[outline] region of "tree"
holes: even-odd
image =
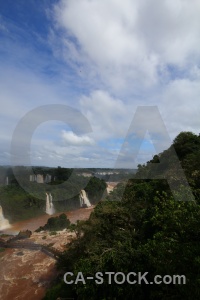
[[[122,285],[116,284],[109,285],[108,280],[104,280],[102,284],[98,285],[94,281],[90,281],[85,285],[79,284],[71,286],[62,286],[60,292],[67,291],[73,291],[75,299],[95,299],[99,300],[114,299],[167,300],[171,299],[178,300],[198,299],[200,295],[200,208],[198,201],[189,201],[186,193],[184,201],[175,201],[165,180],[140,180],[136,173],[135,179],[129,181],[124,192],[124,186],[119,184],[114,193],[110,194],[106,201],[99,202],[89,220],[78,225],[79,234],[76,240],[72,241],[68,248],[60,257],[58,265],[63,272],[70,271],[76,275],[81,272],[86,276],[93,276],[97,272],[122,272],[126,274],[130,272],[141,273],[149,272],[146,278],[149,282],[153,281],[155,275],[185,275],[187,284],[161,284],[157,285],[153,284],[131,285],[126,282]],[[197,184],[199,160],[195,161],[200,150],[199,137],[190,133],[182,133],[173,141],[187,176],[192,176],[190,183],[196,198],[199,194],[199,185]],[[170,156],[171,147],[153,158],[152,162],[157,162],[161,156],[167,167],[160,169],[158,164],[157,172],[163,178],[166,171],[176,179],[177,174]],[[139,167],[138,173],[148,174],[151,170],[151,163]]]

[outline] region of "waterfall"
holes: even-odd
[[[52,199],[52,195],[49,193],[50,194],[46,193],[46,213],[50,215],[54,214],[55,212],[55,211]]]
[[[11,226],[8,220],[4,218],[2,207],[0,205],[0,230],[1,230],[11,227]]]
[[[82,197],[80,193],[79,197],[80,203],[80,207],[83,207],[84,203],[83,197]]]
[[[83,207],[85,205],[88,207],[92,206],[91,205],[90,201],[89,200],[85,191],[86,190],[81,190],[79,197],[80,201],[80,207]]]

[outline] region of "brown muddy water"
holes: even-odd
[[[1,233],[12,234],[18,234],[20,230],[24,230],[28,229],[29,230],[34,231],[41,226],[44,226],[47,222],[47,221],[50,217],[54,217],[59,215],[63,212],[59,212],[52,215],[47,215],[47,214],[34,218],[17,222],[13,224],[12,223],[12,227],[1,231]],[[88,218],[91,212],[94,208],[94,206],[87,208],[81,208],[76,210],[64,212],[67,216],[69,218],[70,222],[74,223],[78,220],[84,220]]]
[[[36,251],[24,249],[7,249],[0,253],[0,300],[41,300],[45,295],[47,288],[50,287],[52,280],[56,278],[57,274],[56,266],[55,265],[56,261],[52,258],[39,251]],[[5,233],[16,234],[21,230],[28,229],[32,231],[36,230],[39,226],[44,226],[50,216],[48,215],[43,215],[43,216],[12,224],[12,228],[2,231]],[[72,211],[64,212],[73,224],[78,220],[84,220],[88,219],[94,207],[83,208]],[[61,241],[63,240],[62,233],[59,233]],[[61,213],[58,213],[51,216],[59,215]]]

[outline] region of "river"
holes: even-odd
[[[51,285],[52,280],[56,279],[57,273],[56,264],[56,260],[39,251],[35,251],[24,249],[7,249],[0,253],[0,300],[41,300],[45,295],[46,291]],[[34,231],[39,227],[45,225],[49,217],[56,216],[61,213],[58,213],[51,216],[45,215],[12,224],[12,228],[3,231],[3,233],[17,234],[21,230],[30,229],[28,230]],[[76,210],[64,212],[72,223],[78,220],[83,220],[88,219],[95,206],[88,208],[81,208]],[[56,235],[50,236],[43,240],[42,237],[47,233],[39,234],[34,233],[33,235],[38,235],[36,242],[46,241],[48,243],[52,242],[55,245],[58,240],[65,245],[66,239],[65,233],[59,233]]]
[[[20,221],[13,224],[12,223],[12,227],[4,230],[3,229],[1,233],[10,234],[18,234],[20,230],[24,230],[28,229],[29,230],[34,231],[41,226],[44,226],[47,222],[47,221],[50,217],[54,217],[59,215],[63,212],[59,212],[52,215],[47,215],[47,214],[37,217],[26,220]],[[71,211],[68,211],[64,212],[72,223],[74,223],[78,220],[83,220],[88,219],[91,212],[94,208],[94,206],[92,206],[88,208],[82,208]]]

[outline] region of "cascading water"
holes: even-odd
[[[91,205],[90,201],[89,200],[85,191],[86,190],[81,190],[80,193],[79,197],[80,201],[80,207],[83,207],[85,205],[88,207],[92,206]]]
[[[5,218],[3,214],[3,211],[1,205],[0,207],[0,230],[3,230],[7,228],[10,228],[11,226],[8,220],[6,219]]]
[[[55,211],[52,199],[52,195],[49,193],[50,194],[46,193],[46,213],[50,215],[54,214],[55,212]]]

